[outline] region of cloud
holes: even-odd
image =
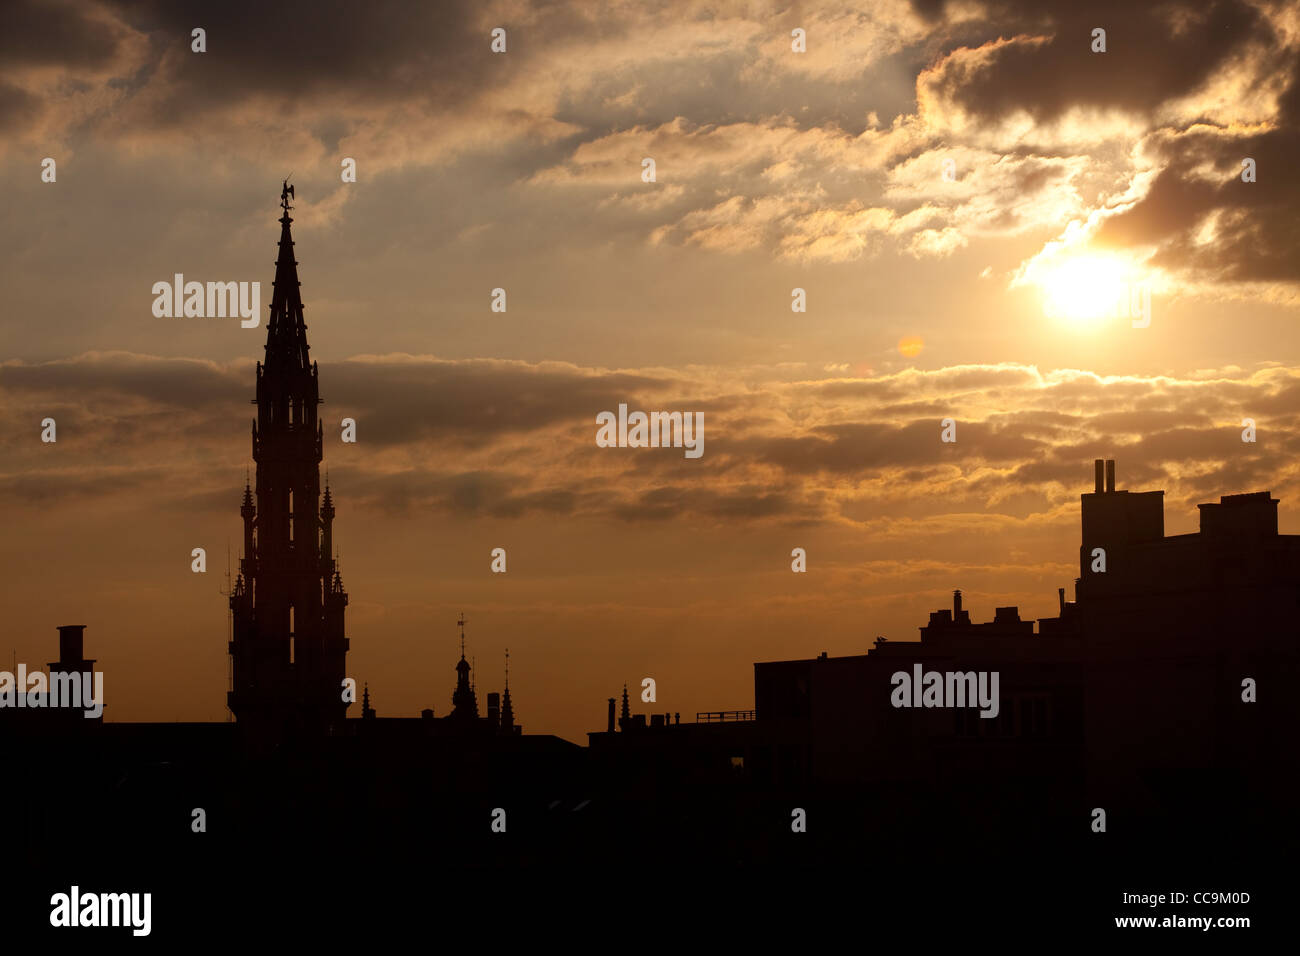
[[[1020,496],[1045,512],[1065,505],[1089,482],[1092,457],[1117,457],[1127,478],[1166,488],[1177,502],[1213,491],[1231,493],[1263,486],[1300,493],[1300,369],[1204,372],[1197,378],[1110,376],[1009,364],[902,371],[858,379],[787,380],[779,369],[608,370],[567,365],[384,354],[329,364],[321,370],[327,464],[341,504],[387,514],[428,513],[512,520],[556,514],[614,521],[843,523],[894,514],[902,506],[912,517],[994,508]],[[10,411],[0,435],[7,456],[0,482],[12,500],[29,504],[125,496],[231,510],[248,452],[247,412],[251,367],[113,352],[47,363],[9,362],[0,367],[0,398]],[[603,449],[595,446],[595,414],[623,402],[634,408],[704,412],[705,456],[687,461],[679,449]],[[345,446],[337,439],[337,418],[356,417],[359,443]],[[39,421],[47,414],[58,419],[58,443],[41,444]],[[1259,442],[1242,443],[1240,422],[1247,416],[1258,421]],[[940,442],[940,418],[957,421],[957,442]]]
[[[596,15],[577,3],[451,3],[434,11],[391,0],[369,3],[364,18],[332,13],[309,3],[204,5],[144,0],[68,5],[23,0],[6,6],[0,45],[0,122],[8,142],[67,156],[106,145],[123,156],[203,154],[218,163],[316,171],[353,155],[368,177],[486,157],[498,188],[515,188],[545,209],[581,193],[607,229],[636,231],[651,245],[677,244],[717,254],[764,253],[797,263],[843,263],[895,251],[918,258],[946,258],[980,240],[1047,231],[1129,249],[1149,268],[1176,278],[1184,292],[1249,294],[1286,302],[1299,258],[1285,214],[1297,197],[1286,167],[1297,146],[1297,32],[1286,7],[1231,0],[1146,6],[1107,0],[1099,6],[996,0],[988,5],[876,2],[851,10],[793,7],[774,16],[687,0],[680,4],[610,3]],[[1232,185],[1244,154],[1260,161],[1260,181],[1247,191]],[[648,154],[658,162],[659,183],[642,189],[639,161]],[[208,33],[208,53],[191,53],[188,33],[199,22]],[[323,221],[341,220],[349,193],[336,191]],[[489,30],[505,24],[509,52],[490,52]],[[1107,52],[1093,53],[1091,30],[1106,21]],[[790,51],[790,31],[806,30],[808,52]],[[950,158],[960,174],[950,183],[937,169]]]

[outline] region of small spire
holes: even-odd
[[[500,728],[507,733],[515,733],[515,722],[509,686],[509,652],[506,648],[506,669],[505,686],[501,705],[500,718]]]

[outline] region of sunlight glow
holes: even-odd
[[[1044,291],[1044,309],[1050,317],[1060,318],[1076,324],[1092,324],[1102,319],[1127,313],[1126,299],[1129,288],[1127,263],[1119,257],[1098,255],[1086,255],[1066,259],[1047,270],[1038,281]]]

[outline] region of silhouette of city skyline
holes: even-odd
[[[816,868],[899,850],[900,829],[927,852],[952,840],[1061,848],[1138,827],[1171,855],[1210,810],[1228,821],[1210,843],[1221,848],[1263,838],[1286,815],[1296,768],[1296,624],[1300,609],[1300,535],[1278,533],[1277,501],[1266,491],[1232,494],[1202,505],[1196,533],[1165,536],[1162,492],[1117,489],[1115,460],[1096,459],[1093,491],[1081,494],[1079,564],[1072,602],[1059,587],[1057,616],[1023,621],[1017,606],[995,607],[991,621],[976,622],[956,589],[952,606],[931,612],[916,641],[877,640],[861,655],[755,662],[752,708],[732,711],[633,713],[636,683],[606,700],[605,729],[590,731],[586,748],[551,735],[524,734],[515,717],[508,676],[481,716],[459,616],[460,654],[445,716],[380,717],[364,680],[359,714],[348,716],[344,586],[334,554],[335,496],[319,482],[323,449],[318,366],[310,360],[286,185],[265,359],[257,365],[252,451],[257,473],[242,489],[243,548],[231,594],[232,723],[106,722],[39,708],[0,710],[0,733],[18,757],[63,784],[45,804],[19,791],[6,795],[7,819],[21,821],[26,852],[84,846],[86,831],[61,833],[53,821],[78,812],[89,794],[105,820],[91,841],[99,853],[128,854],[108,817],[131,821],[129,845],[153,866],[177,863],[176,833],[192,806],[203,806],[225,849],[269,840],[308,855],[336,840],[361,840],[396,859],[413,832],[473,865],[537,866],[551,853],[594,862],[611,842],[636,838],[700,865],[749,863]],[[895,694],[898,675],[925,675],[998,675],[996,707],[953,706]],[[50,673],[89,674],[84,624],[59,626],[59,656]],[[488,811],[502,811],[515,840],[491,845]],[[298,807],[288,822],[263,812],[270,804]],[[1105,809],[1108,828],[1089,828],[1096,807]],[[791,813],[807,815],[807,830],[790,830]]]

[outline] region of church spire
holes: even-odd
[[[502,730],[506,733],[514,733],[514,716],[509,687],[509,653],[507,648],[505,652],[506,663],[505,668],[505,685],[501,707],[500,724]]]
[[[282,226],[268,327],[266,350],[266,364],[269,368],[280,363],[304,371],[309,367],[308,347],[301,295],[290,225],[293,221],[288,212],[293,208],[289,203],[294,194],[294,187],[285,181],[282,192],[282,216],[279,220]]]
[[[251,433],[256,474],[251,487],[247,480],[240,511],[244,521],[244,555],[231,604],[234,617],[230,647],[233,664],[233,686],[227,700],[239,723],[248,724],[255,739],[271,741],[283,733],[328,734],[341,725],[348,705],[339,697],[349,643],[343,628],[347,599],[332,553],[333,496],[321,502],[319,466],[323,456],[322,432],[318,417],[318,368],[310,362],[289,214],[295,189],[285,181],[281,192],[281,233],[264,361],[257,364],[255,377],[257,414]]]

